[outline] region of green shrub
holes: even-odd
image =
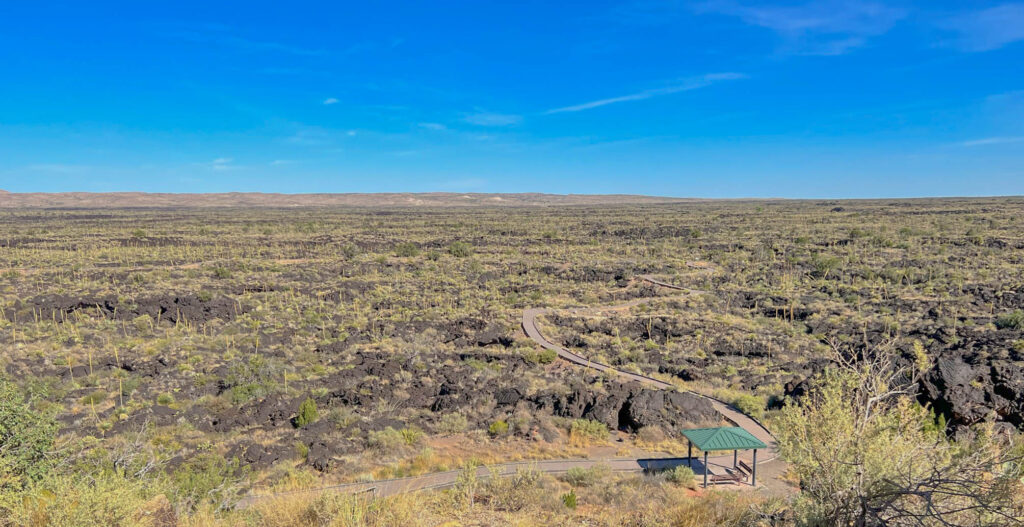
[[[86,405],[93,405],[102,402],[106,400],[108,396],[107,392],[100,390],[96,390],[85,396],[81,397],[81,404]]]
[[[188,460],[174,471],[170,478],[173,488],[172,492],[178,505],[186,510],[194,510],[205,503],[211,505],[218,509],[226,509],[234,505],[243,489],[243,483],[248,476],[248,467],[241,466],[237,458],[227,460],[224,456],[209,452],[194,457]]]
[[[414,257],[419,255],[420,251],[419,247],[415,244],[411,242],[406,242],[398,244],[395,248],[395,255],[399,257]]]
[[[741,394],[733,399],[732,405],[745,414],[757,418],[762,417],[765,411],[766,403],[763,398],[750,394]]]
[[[96,527],[158,525],[150,522],[140,521],[140,512],[152,497],[162,492],[161,483],[145,478],[134,478],[112,470],[93,474],[55,475],[47,478],[35,487],[17,495],[0,496],[13,498],[6,501],[0,499],[0,525],[9,526]],[[166,511],[174,514],[169,503],[163,502]]]
[[[674,484],[690,488],[695,488],[695,476],[693,471],[689,466],[683,465],[679,465],[666,472],[666,479]]]
[[[555,361],[558,357],[557,352],[547,349],[543,349],[538,351],[532,350],[527,351],[524,355],[527,360],[537,364],[546,365]]]
[[[608,427],[602,422],[586,419],[576,419],[572,424],[570,430],[570,438],[577,442],[581,441],[585,442],[592,441],[602,441],[607,440],[609,433]]]
[[[162,393],[157,396],[156,402],[158,404],[166,406],[174,403],[174,399],[172,395],[168,393]]]
[[[995,322],[996,327],[1000,329],[1015,329],[1019,330],[1024,329],[1024,310],[1018,309],[1011,313],[1000,317]]]
[[[220,279],[225,279],[229,278],[233,275],[230,270],[224,267],[218,267],[213,270],[213,277]]]
[[[458,241],[451,244],[448,249],[449,254],[455,257],[460,258],[469,257],[472,253],[472,248],[467,242]]]
[[[611,474],[611,470],[608,465],[600,464],[589,468],[577,467],[570,468],[562,479],[574,487],[585,487],[590,486],[606,478]]]
[[[295,420],[295,426],[299,428],[315,422],[319,417],[318,409],[315,401],[312,398],[308,397],[299,405],[298,414]]]
[[[309,450],[309,446],[305,443],[301,441],[296,441],[295,444],[296,453],[297,453],[300,459],[305,460],[308,458]]]
[[[468,427],[468,420],[462,413],[450,413],[448,414],[444,414],[439,420],[437,427],[438,432],[445,434],[454,434],[464,432]]]
[[[383,452],[394,451],[400,447],[405,443],[405,439],[401,433],[392,427],[388,427],[379,431],[370,432],[368,436],[368,446]]]
[[[494,422],[489,426],[488,430],[490,434],[495,437],[502,436],[508,434],[509,426],[507,422],[503,420],[499,420]]]
[[[26,485],[39,480],[46,475],[55,460],[51,453],[58,428],[58,424],[50,414],[34,410],[15,385],[4,379],[0,379],[0,491],[6,488],[19,489]]]
[[[224,387],[230,387],[230,397],[233,403],[241,404],[253,399],[267,396],[276,390],[278,384],[273,380],[281,377],[281,368],[262,355],[252,354],[244,360],[236,361],[230,368],[228,374],[223,381]]]

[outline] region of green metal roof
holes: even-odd
[[[682,434],[695,446],[702,451],[734,450],[761,449],[767,448],[767,445],[742,428],[738,427],[717,427],[713,428],[688,429],[682,430]]]

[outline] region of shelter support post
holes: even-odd
[[[757,449],[753,449],[753,460],[752,467],[751,485],[756,487],[757,463]]]
[[[708,452],[704,450],[704,479],[703,484],[704,488],[707,488],[708,480]]]

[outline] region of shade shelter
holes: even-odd
[[[766,448],[768,446],[741,427],[714,427],[682,430],[682,434],[688,439],[688,463],[692,468],[692,449],[694,445],[704,453],[704,487],[707,487],[708,479],[708,453],[714,451],[725,451],[732,450],[734,454],[733,461],[733,469],[737,468],[738,450],[753,450],[753,461],[751,467],[751,485],[756,485],[757,450]]]

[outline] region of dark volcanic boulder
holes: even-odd
[[[268,468],[279,460],[285,460],[294,457],[295,453],[294,447],[287,445],[264,445],[254,442],[246,441],[236,445],[229,450],[226,456],[227,459],[238,458],[240,462],[259,470]]]
[[[605,386],[606,393],[596,393],[587,387],[578,387],[567,394],[544,394],[534,399],[533,403],[538,410],[546,410],[557,416],[590,419],[601,422],[613,429],[634,432],[646,426],[656,425],[666,429],[674,429],[691,424],[715,424],[721,419],[708,399],[689,393],[649,389],[634,383],[626,384],[610,383]]]
[[[500,388],[495,393],[495,399],[498,405],[514,405],[522,398],[522,394],[515,388]]]
[[[1019,426],[1022,418],[1022,397],[1024,393],[1024,373],[1019,365],[1004,361],[996,362],[988,366],[971,364],[965,356],[949,354],[936,360],[936,365],[924,376],[919,397],[922,401],[929,404],[937,411],[949,416],[951,424],[960,426],[969,425],[985,420],[1006,420]]]

